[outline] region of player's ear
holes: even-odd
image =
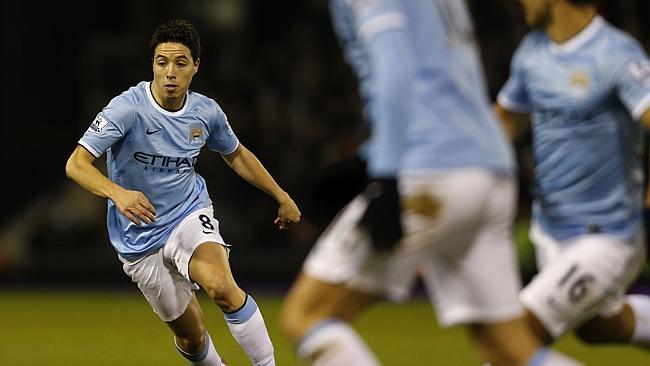
[[[195,73],[199,70],[198,69],[200,62],[200,58],[197,58],[194,62],[193,68],[194,68],[193,74],[197,74]]]

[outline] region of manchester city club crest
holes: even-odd
[[[201,123],[194,123],[189,126],[189,141],[190,145],[202,145],[203,143],[203,127]]]
[[[569,90],[572,95],[576,97],[584,97],[587,93],[589,86],[590,82],[590,78],[588,72],[582,69],[578,69],[573,71],[570,77],[570,81]]]

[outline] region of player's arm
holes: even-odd
[[[530,48],[528,44],[530,38],[526,37],[517,48],[512,57],[510,64],[510,73],[508,78],[498,94],[496,102],[493,109],[503,128],[511,141],[516,142],[530,129],[530,119],[529,114],[531,107],[527,84],[526,67],[529,57],[527,55]]]
[[[630,115],[642,125],[646,130],[646,134],[650,129],[650,61],[645,52],[636,42],[632,47],[624,47],[620,57],[614,57],[610,59],[611,64],[607,70],[610,71],[610,78],[605,80],[611,80],[619,98],[627,108]],[[647,187],[646,192],[645,203],[646,207],[650,207],[650,187]]]
[[[101,197],[109,199],[114,202],[119,211],[138,226],[143,222],[150,223],[155,220],[156,211],[144,194],[140,192],[127,190],[116,184],[105,176],[101,171],[94,166],[95,157],[81,145],[78,145],[69,158],[66,164],[66,175],[75,182],[92,193]]]
[[[644,111],[639,120],[640,124],[648,131],[645,133],[650,133],[650,108],[649,108]],[[650,208],[650,182],[649,185],[646,189],[645,200],[645,206],[646,208]],[[646,170],[650,172],[650,167]],[[646,164],[650,164],[649,160]],[[650,154],[647,155],[650,156]]]
[[[404,234],[401,222],[401,204],[397,186],[397,177],[408,123],[411,118],[414,82],[416,75],[416,59],[406,29],[407,19],[401,11],[397,3],[388,2],[370,2],[354,7],[358,25],[358,38],[365,44],[374,77],[373,102],[371,106],[370,119],[372,124],[367,157],[367,171],[370,183],[364,193],[369,203],[361,221],[361,226],[369,232],[374,248],[381,251],[392,250]]]
[[[281,229],[286,229],[292,224],[298,223],[301,217],[301,213],[297,206],[291,198],[276,182],[270,174],[253,153],[240,143],[233,153],[227,154],[221,154],[224,160],[237,174],[252,185],[265,192],[275,199],[279,203],[278,216],[275,220],[275,224]]]
[[[530,121],[529,114],[510,110],[506,108],[499,103],[494,104],[494,110],[504,129],[511,141],[517,141],[530,127]]]

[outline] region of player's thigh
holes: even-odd
[[[586,235],[562,244],[556,242],[541,233],[536,238],[535,246],[550,246],[552,248],[546,252],[555,252],[554,257],[547,257],[548,261],[521,293],[520,298],[522,302],[538,319],[554,339],[590,318],[601,315],[605,317],[616,315],[623,309],[625,291],[641,270],[644,251],[641,238],[632,243],[626,243],[616,238],[603,234]],[[554,250],[552,246],[561,246]]]
[[[197,210],[186,217],[171,234],[163,249],[163,253],[166,259],[174,265],[179,273],[192,283],[197,283],[207,291],[229,292],[228,288],[234,288],[235,284],[228,260],[229,252],[229,247],[221,236],[219,230],[219,221],[213,217],[213,212],[211,206]]]
[[[198,246],[194,252],[189,264],[189,270],[190,278],[197,283],[216,304],[225,312],[233,312],[242,307],[246,300],[246,293],[237,285],[231,271],[227,256],[226,248],[214,242],[207,242]]]
[[[229,263],[226,249],[217,243],[211,242],[206,242],[198,246],[195,250],[189,262],[189,275],[192,280],[196,282],[204,288],[214,286],[209,283],[214,281],[226,284],[234,284],[234,280]]]
[[[368,234],[358,227],[359,221],[367,206],[367,201],[364,196],[359,195],[348,204],[336,217],[316,242],[303,265],[302,271],[305,276],[323,284],[328,284],[334,287],[339,287],[344,291],[354,292],[371,296],[385,296],[395,299],[403,298],[407,295],[416,278],[417,258],[413,252],[402,256],[405,251],[404,245],[398,245],[394,253],[388,254],[373,252]],[[328,304],[337,303],[328,300]],[[338,314],[343,317],[347,314]]]
[[[327,316],[336,316],[349,320],[355,317],[358,312],[374,300],[381,291],[377,289],[354,288],[349,285],[360,275],[364,268],[371,267],[370,263],[375,255],[371,249],[369,236],[357,226],[367,206],[367,200],[360,194],[343,208],[317,240],[302,266],[302,270],[294,284],[287,298],[284,308],[294,308],[299,314],[311,314],[318,317]]]
[[[302,270],[311,277],[326,283],[344,283],[356,274],[359,269],[371,254],[370,244],[368,235],[359,228],[358,224],[367,207],[367,201],[363,195],[358,195],[340,211],[316,241],[304,262]]]
[[[441,226],[438,233],[434,232],[431,238],[433,243],[426,260],[421,267],[421,273],[437,311],[440,323],[444,326],[481,322],[493,322],[512,319],[519,316],[522,309],[516,297],[521,285],[514,243],[512,239],[512,225],[516,195],[516,187],[512,178],[499,176],[484,171],[470,170],[454,176],[449,182],[452,189],[446,189],[440,218]],[[457,206],[471,207],[473,212],[456,211]]]
[[[183,276],[182,276],[170,262],[165,260],[161,250],[156,252],[133,263],[124,263],[123,268],[125,272],[137,285],[155,312],[163,321],[168,322],[176,319],[184,313],[193,295],[193,285]]]
[[[354,321],[359,314],[378,299],[377,296],[347,287],[341,284],[337,284],[325,282],[301,272],[298,276],[294,284],[286,297],[284,307],[289,313],[303,314],[304,316],[316,318],[333,317],[339,318],[346,321]]]
[[[517,297],[522,285],[514,245],[509,237],[496,235],[486,228],[472,241],[464,255],[451,260],[446,256],[435,256],[421,267],[421,274],[437,312],[439,321],[442,326],[477,323],[485,324],[510,320],[521,316],[522,308]]]

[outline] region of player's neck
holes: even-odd
[[[183,94],[180,98],[165,98],[160,95],[163,93],[158,92],[152,81],[150,85],[150,91],[154,99],[159,106],[164,109],[171,112],[175,112],[180,110],[184,106],[186,95],[187,94]]]
[[[165,99],[161,98],[159,99],[154,96],[154,99],[155,97],[157,103],[164,109],[170,112],[176,112],[180,110],[181,110],[185,103],[186,95],[181,96],[183,97],[177,98],[167,98]]]
[[[563,5],[560,1],[552,10],[552,21],[546,26],[545,31],[552,40],[557,43],[562,43],[573,37],[589,25],[589,24],[597,14],[596,9],[592,6],[581,6]]]

